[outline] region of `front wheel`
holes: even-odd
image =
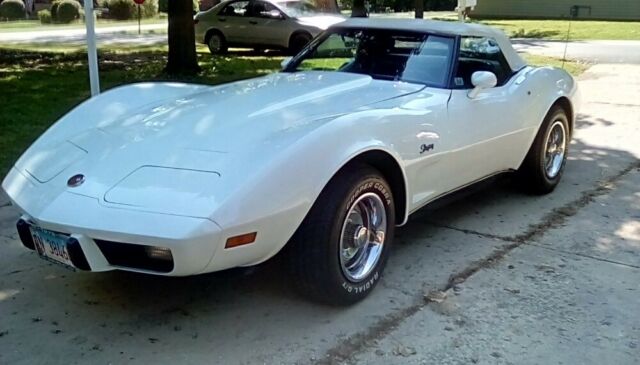
[[[553,191],[559,182],[564,170],[570,138],[569,122],[566,111],[559,106],[555,106],[549,112],[545,118],[537,135],[522,165],[517,172],[519,182],[530,192],[537,194],[545,194]]]
[[[207,45],[211,54],[215,55],[222,54],[226,53],[228,49],[225,37],[220,32],[215,31],[208,37],[207,41]]]
[[[288,264],[294,283],[303,294],[315,300],[337,305],[345,305],[355,303],[368,295],[379,281],[391,247],[395,223],[394,201],[389,185],[378,171],[367,165],[358,165],[337,174],[324,189],[305,219],[288,244]]]

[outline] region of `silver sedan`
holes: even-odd
[[[295,54],[300,50],[314,37],[329,26],[344,20],[339,14],[321,12],[310,3],[298,0],[227,0],[206,11],[196,14],[194,19],[196,35],[196,41],[207,44],[212,54],[225,53],[229,47],[246,47],[258,49],[274,48],[279,49],[286,49]]]

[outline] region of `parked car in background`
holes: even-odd
[[[206,44],[212,54],[225,53],[229,47],[246,47],[258,49],[276,48],[289,50],[293,55],[309,43],[311,39],[330,26],[344,20],[339,14],[321,12],[310,2],[299,0],[230,0],[221,3],[206,11],[200,12],[194,18],[197,41]]]

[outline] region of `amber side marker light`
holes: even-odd
[[[253,233],[249,233],[232,237],[228,238],[225,245],[225,248],[231,248],[240,246],[252,243],[256,240],[257,232],[251,232]]]

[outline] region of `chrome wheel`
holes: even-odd
[[[340,239],[340,258],[341,268],[344,274],[350,281],[355,282],[362,280],[369,275],[376,265],[382,255],[387,227],[387,216],[384,204],[379,196],[374,193],[366,193],[359,197],[350,207],[342,227]]]
[[[211,53],[220,53],[220,52],[222,48],[222,41],[221,37],[217,34],[213,34],[209,39],[208,44],[209,49]]]
[[[544,166],[545,172],[548,178],[551,179],[555,178],[559,173],[563,165],[565,157],[567,140],[565,127],[563,122],[557,119],[552,125],[545,139],[544,162]]]

